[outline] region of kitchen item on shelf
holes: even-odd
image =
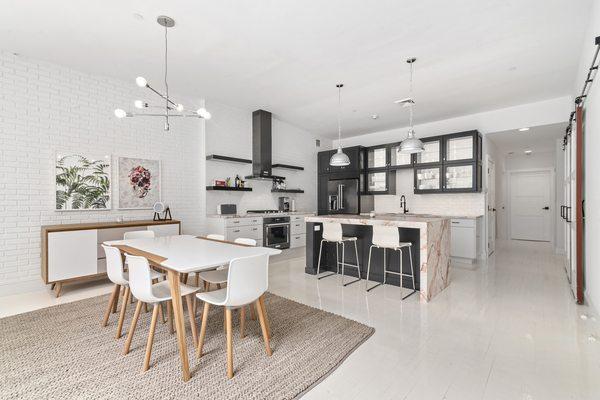
[[[229,177],[228,176],[225,180],[226,187],[231,187],[231,178]]]
[[[264,247],[267,247],[281,249],[286,249],[290,247],[290,217],[286,217],[279,216],[277,217],[267,217],[263,218],[263,235]]]
[[[153,206],[154,215],[153,220],[155,221],[168,220],[172,220],[172,218],[169,206],[164,203],[160,202],[156,202]],[[163,216],[161,217],[160,213],[163,213]]]
[[[217,207],[217,214],[222,215],[236,215],[237,213],[237,205],[235,204],[219,204]]]
[[[226,181],[224,180],[215,179],[214,182],[214,186],[222,187],[226,187]]]
[[[296,211],[296,207],[295,200],[293,199],[291,199],[291,211],[294,212]]]
[[[280,211],[289,212],[290,210],[290,203],[291,199],[288,197],[283,196],[278,198],[279,204],[278,208],[279,208]]]
[[[287,186],[285,180],[275,179],[273,179],[273,181],[272,188],[277,190],[286,189]]]
[[[356,177],[352,179],[330,179],[327,186],[328,190],[328,214],[359,214],[359,181]]]

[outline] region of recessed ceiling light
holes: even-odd
[[[371,118],[375,120],[379,118],[379,115],[378,114],[374,114],[370,116],[372,117]]]
[[[522,132],[527,131],[531,128],[527,127],[522,127],[524,128],[519,128],[518,131]]]
[[[526,150],[523,152],[527,155],[530,155],[532,152],[532,150]]]
[[[140,21],[144,20],[144,16],[142,14],[138,13],[133,13],[133,15],[135,19]]]

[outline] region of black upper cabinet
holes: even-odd
[[[446,135],[443,136],[443,154],[442,161],[446,163],[458,163],[473,162],[477,161],[481,162],[482,158],[482,137],[477,131],[473,130]]]
[[[353,146],[351,147],[343,148],[343,152],[350,158],[350,165],[346,166],[330,166],[329,163],[331,157],[337,150],[322,151],[318,153],[318,173],[323,174],[343,172],[355,172],[359,173],[364,167],[364,148],[361,146]]]
[[[400,150],[400,142],[396,143],[389,144],[389,151],[390,169],[394,169],[413,168],[413,155],[409,153],[402,153],[398,150]]]
[[[367,158],[367,170],[385,168],[390,165],[390,150],[388,145],[383,145],[379,146],[370,147],[366,150]]]
[[[429,137],[421,139],[424,145],[424,151],[420,153],[416,153],[414,157],[415,162],[415,166],[419,166],[432,165],[438,164],[442,162],[443,136],[437,136],[435,137]]]

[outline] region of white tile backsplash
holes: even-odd
[[[406,196],[409,212],[416,213],[443,215],[483,215],[485,208],[485,195],[482,193],[466,193],[430,194],[413,194],[413,169],[406,169],[396,171],[396,195],[378,195],[374,196],[374,207],[376,212],[381,213],[390,213],[401,212],[400,201],[401,194]]]

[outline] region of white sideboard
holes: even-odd
[[[42,226],[41,232],[42,236],[41,273],[42,278],[46,284],[52,284],[58,297],[64,283],[88,279],[103,278],[106,274],[106,266],[105,253],[100,244],[108,240],[116,240],[123,239],[124,232],[142,230],[153,230],[156,236],[180,235],[180,222],[175,220],[169,221],[157,221],[145,220],[140,221],[96,223],[68,224]]]

